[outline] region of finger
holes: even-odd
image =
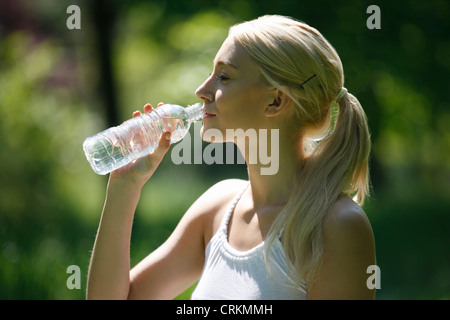
[[[165,131],[161,136],[158,145],[153,154],[153,156],[157,158],[158,159],[162,159],[162,158],[167,151],[169,150],[171,142],[170,143],[171,136],[171,132],[169,131]]]
[[[151,104],[146,104],[144,107],[144,112],[147,113],[154,111],[154,109]]]
[[[140,111],[136,111],[134,112],[133,113],[133,117],[137,117],[141,116],[141,112]]]
[[[157,106],[158,107],[162,106],[163,105],[165,104],[163,102],[159,102]]]

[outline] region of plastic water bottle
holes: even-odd
[[[94,171],[98,174],[104,175],[154,151],[157,146],[162,133],[166,131],[171,131],[171,143],[179,142],[185,136],[189,129],[192,122],[199,120],[203,117],[202,105],[198,103],[186,108],[178,105],[166,104],[159,107],[150,113],[145,113],[140,116],[126,121],[119,126],[110,128],[86,139],[83,144],[83,148],[87,159]]]

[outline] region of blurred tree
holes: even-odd
[[[94,0],[89,3],[90,8],[88,8],[91,20],[95,34],[94,39],[96,51],[96,56],[99,69],[99,91],[102,96],[102,102],[104,106],[104,111],[107,127],[115,126],[120,123],[116,92],[117,90],[115,71],[112,66],[113,56],[113,44],[115,36],[116,14],[116,6],[115,1]]]

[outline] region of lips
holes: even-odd
[[[203,119],[208,118],[215,117],[216,115],[211,113],[206,110],[204,110],[204,114]]]

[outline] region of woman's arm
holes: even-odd
[[[194,284],[200,278],[205,258],[205,247],[219,226],[222,217],[236,193],[246,182],[238,179],[229,179],[217,183],[200,196],[188,210],[168,240],[160,247],[149,255],[131,270],[131,283],[129,299],[172,299]]]
[[[130,240],[134,211],[139,198],[139,190],[135,190],[132,186],[121,186],[109,183],[108,194],[93,252],[90,266],[87,295],[88,299],[172,299],[192,285],[199,277],[203,268],[204,254],[204,228],[205,214],[211,206],[211,197],[207,192],[194,203],[185,214],[172,234],[165,243],[149,255],[130,271]]]
[[[130,273],[130,288],[128,298],[133,300],[140,299],[173,299],[192,285],[199,279],[203,268],[204,258],[204,225],[205,217],[203,213],[209,204],[203,202],[203,197],[200,197],[185,214],[169,238],[157,249],[151,253],[133,268]]]
[[[375,252],[375,244],[372,229],[368,220],[362,209],[348,197],[340,198],[324,219],[322,229],[323,233],[324,249],[322,263],[312,282],[308,284],[308,299],[374,299],[375,295],[375,289],[369,289],[366,283],[370,274],[367,274],[367,268],[371,265],[376,265]]]
[[[93,250],[89,269],[87,289],[87,299],[122,299],[128,297],[130,282],[129,278],[130,264],[130,246],[131,228],[135,210],[139,199],[142,187],[155,171],[170,146],[170,133],[166,132],[161,136],[158,146],[151,155],[139,159],[111,173],[109,178],[105,202]],[[144,112],[153,112],[152,105],[145,105]],[[137,111],[132,116],[139,116],[141,112]]]
[[[131,184],[124,183],[116,183],[110,180],[108,184],[106,199],[99,226],[91,258],[88,278],[87,293],[87,299],[126,299],[129,291],[130,251],[130,240],[132,223],[136,206],[138,202],[140,194],[140,189]]]

